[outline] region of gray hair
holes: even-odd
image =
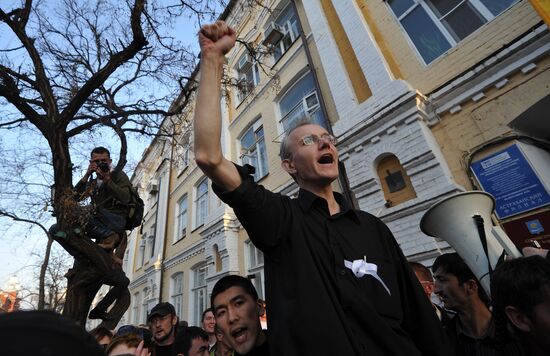
[[[289,137],[292,132],[296,129],[302,126],[308,125],[315,124],[310,116],[305,114],[295,120],[287,131],[280,145],[280,150],[279,155],[281,160],[288,159],[292,157],[292,153],[289,148],[290,144],[290,140]]]

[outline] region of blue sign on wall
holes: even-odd
[[[512,145],[503,150],[489,156],[481,160],[472,163],[471,168],[483,190],[493,195],[496,201],[496,206],[495,211],[499,219],[502,219],[544,206],[550,204],[550,195],[517,145]]]

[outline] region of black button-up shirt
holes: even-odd
[[[341,194],[334,193],[342,211],[331,217],[326,201],[310,192],[302,189],[297,199],[274,193],[255,183],[251,175],[252,166],[237,167],[244,183],[232,192],[224,192],[214,185],[214,190],[223,201],[232,207],[255,246],[264,252],[266,287],[267,316],[271,351],[273,355],[448,355],[443,332],[438,319],[390,231],[379,219],[365,212],[351,209]],[[377,274],[381,280],[369,275],[357,278],[343,261],[363,260],[378,265]]]

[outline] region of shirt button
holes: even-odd
[[[340,271],[340,275],[344,276],[346,274],[346,270],[345,269],[341,269]]]

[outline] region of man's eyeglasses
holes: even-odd
[[[333,145],[335,145],[337,141],[336,139],[337,138],[332,135],[328,134],[324,134],[320,136],[318,136],[314,134],[310,134],[301,138],[299,141],[303,146],[309,146],[320,143],[318,142],[320,141],[327,142]]]

